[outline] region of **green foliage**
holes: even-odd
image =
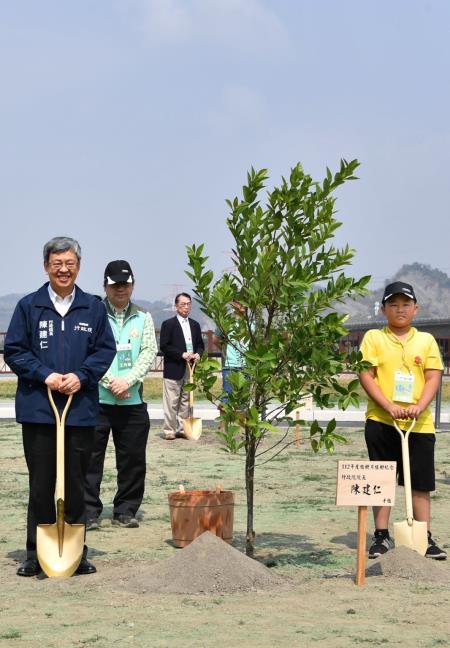
[[[226,223],[234,240],[232,259],[235,270],[224,274],[216,282],[212,271],[206,268],[208,259],[203,244],[188,246],[189,276],[202,311],[216,322],[225,344],[246,346],[245,369],[231,375],[233,391],[221,408],[225,431],[220,433],[227,450],[234,453],[247,446],[250,438],[257,442],[281,422],[292,424],[289,414],[297,408],[302,398],[311,394],[319,407],[337,405],[342,409],[358,404],[358,381],[354,380],[347,385],[338,382],[336,375],[345,370],[358,370],[365,366],[359,353],[346,354],[339,349],[339,341],[347,332],[345,325],[346,315],[338,314],[333,307],[346,298],[365,294],[369,277],[355,279],[345,275],[343,269],[351,263],[355,251],[346,246],[340,250],[331,243],[340,224],[335,217],[335,188],[352,179],[359,162],[342,160],[338,171],[333,175],[329,168],[322,183],[315,182],[298,163],[292,170],[288,179],[283,178],[280,186],[268,192],[265,207],[260,202],[260,196],[268,177],[267,170],[250,169],[241,197],[226,201],[231,211]],[[197,367],[195,379],[210,401],[218,403],[220,396],[212,392],[217,379],[210,360],[204,357]],[[311,427],[311,445],[316,452],[323,447],[330,452],[342,438],[334,432],[335,423],[322,430],[315,421]],[[231,300],[238,300],[246,309],[243,317],[237,317],[228,309]]]

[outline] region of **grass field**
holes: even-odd
[[[434,586],[420,580],[368,577],[364,588],[354,585],[357,512],[354,507],[335,507],[336,459],[365,457],[362,429],[344,430],[350,443],[337,449],[336,456],[314,455],[307,443],[289,449],[273,461],[257,469],[255,503],[256,557],[287,581],[285,589],[209,595],[155,594],[133,585],[144,567],[175,555],[171,535],[167,495],[183,483],[187,489],[213,488],[217,482],[236,493],[234,547],[243,551],[245,524],[245,493],[243,487],[243,458],[221,453],[214,430],[206,427],[199,442],[161,440],[161,429],[153,422],[148,446],[146,491],[141,511],[143,517],[139,529],[123,529],[111,526],[111,505],[115,490],[116,474],[113,447],[108,447],[102,490],[104,513],[100,530],[88,532],[89,557],[98,568],[97,574],[66,579],[18,578],[14,572],[24,556],[24,548],[28,481],[19,427],[11,422],[0,424],[0,647],[65,648],[126,646],[132,648],[272,648],[295,648],[299,647],[344,648],[359,645],[426,648],[448,645],[450,633],[449,617],[450,585]],[[437,492],[433,495],[434,533],[441,543],[450,546],[450,433],[441,433],[437,442]],[[404,519],[403,497],[400,490],[392,519]],[[450,565],[442,564],[442,571],[448,574]]]

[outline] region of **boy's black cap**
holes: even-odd
[[[383,304],[391,297],[395,295],[400,294],[404,295],[409,298],[414,300],[416,302],[417,300],[414,291],[413,287],[409,284],[400,281],[398,282],[394,282],[386,286],[384,292],[382,299]]]
[[[104,285],[110,285],[118,283],[134,283],[134,277],[130,266],[128,262],[124,260],[116,260],[108,263],[105,269],[104,276]]]

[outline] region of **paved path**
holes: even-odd
[[[334,418],[339,424],[354,425],[363,424],[364,420],[364,409],[349,409],[345,411],[339,410],[322,410],[315,408],[311,408],[303,410],[300,415],[304,420],[311,421],[315,418],[320,422],[326,422]],[[194,409],[194,415],[205,421],[214,421],[219,415],[217,408],[208,402],[200,402]],[[7,420],[15,418],[15,409],[13,401],[4,401],[0,403],[0,420]],[[151,421],[163,421],[163,412],[162,403],[149,403],[148,408]],[[450,425],[450,412],[441,412],[441,422],[446,429]]]

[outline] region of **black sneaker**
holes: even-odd
[[[428,547],[425,554],[425,557],[430,558],[437,560],[446,560],[448,554],[444,550],[439,547],[433,539],[430,531],[428,531]]]
[[[139,522],[134,516],[130,515],[119,515],[113,518],[112,525],[116,526],[120,526],[126,528],[135,528],[139,527]]]
[[[394,544],[387,531],[381,530],[375,530],[371,545],[369,549],[368,556],[369,559],[374,559],[379,557],[384,554],[388,551],[393,548]]]

